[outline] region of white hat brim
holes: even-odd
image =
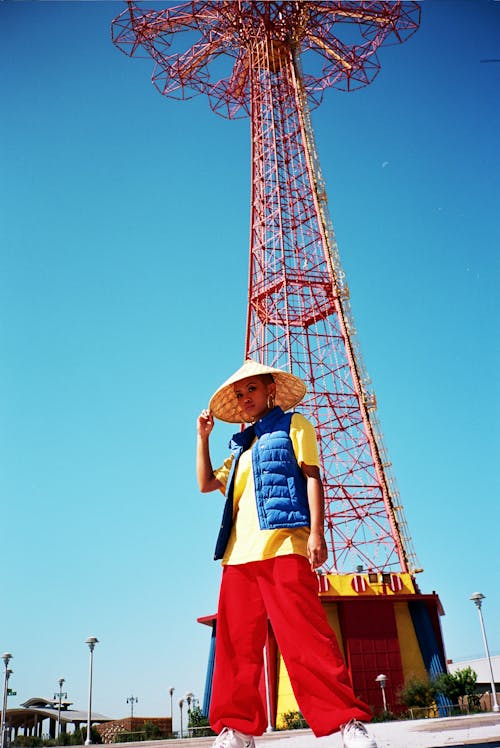
[[[242,423],[243,421],[240,408],[234,392],[233,385],[237,382],[249,377],[267,374],[271,374],[276,385],[275,404],[279,406],[285,411],[292,409],[304,398],[307,388],[304,382],[298,377],[288,372],[258,363],[249,359],[216,390],[209,403],[209,408],[213,415],[220,420],[230,423]]]

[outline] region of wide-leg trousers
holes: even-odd
[[[316,736],[328,735],[353,718],[369,722],[372,715],[368,706],[355,697],[349,676],[334,633],[328,623],[317,593],[317,581],[306,557],[289,555],[240,565],[226,565],[223,570],[217,620],[215,661],[210,712],[210,724],[218,734],[225,726],[252,735],[262,735],[267,725],[266,710],[259,689],[263,665],[263,652],[269,619],[288,672],[296,699],[303,716]]]

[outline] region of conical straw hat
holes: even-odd
[[[242,417],[233,388],[235,383],[249,377],[266,374],[272,374],[276,387],[275,404],[279,406],[285,411],[290,410],[302,400],[307,390],[305,383],[299,378],[292,374],[248,359],[240,368],[219,387],[210,400],[209,409],[215,417],[223,421],[231,423],[242,423]]]

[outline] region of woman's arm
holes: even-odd
[[[324,496],[323,487],[320,474],[319,467],[302,463],[301,468],[306,479],[307,487],[307,495],[311,519],[310,532],[307,547],[308,558],[312,569],[318,568],[327,561],[328,553],[326,543],[324,536]]]
[[[222,484],[214,475],[210,454],[209,443],[209,438],[214,426],[214,420],[212,414],[207,410],[203,410],[197,421],[197,437],[196,460],[196,471],[199,488],[202,493],[207,493],[222,488]]]

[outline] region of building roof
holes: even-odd
[[[59,703],[59,699],[48,699],[44,697],[32,697],[25,702],[19,706],[29,708],[31,707],[48,708],[58,708]],[[61,702],[61,709],[66,709],[74,703],[63,699]]]
[[[449,672],[454,673],[458,670],[462,670],[468,667],[477,673],[477,683],[486,684],[491,684],[491,676],[489,663],[486,657],[459,661],[453,661],[448,663],[448,668]],[[494,678],[495,683],[500,683],[500,655],[496,655],[490,657]]]
[[[17,727],[28,726],[45,719],[50,718],[56,720],[60,719],[62,723],[68,723],[73,724],[86,723],[88,720],[88,712],[68,708],[73,703],[68,701],[61,703],[61,710],[59,710],[59,704],[58,700],[43,698],[45,697],[32,697],[18,707],[7,709],[8,722],[11,727]],[[96,712],[92,711],[91,718],[91,723],[98,723],[111,721],[111,718]]]

